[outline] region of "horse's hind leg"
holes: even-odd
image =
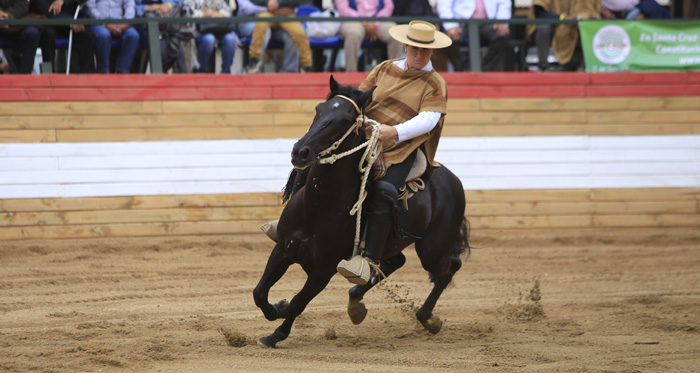
[[[447,258],[448,264],[447,270],[438,270],[444,268],[444,264],[434,269],[426,268],[430,273],[431,280],[434,284],[433,288],[426,300],[416,313],[416,317],[420,321],[424,328],[436,335],[441,330],[442,322],[439,317],[432,314],[438,300],[442,293],[452,280],[455,273],[461,268],[462,262],[458,256],[451,256]],[[422,264],[426,267],[425,263]]]
[[[279,316],[285,318],[284,322],[270,335],[259,340],[259,344],[268,347],[276,348],[276,343],[286,339],[289,335],[296,317],[302,313],[311,300],[325,288],[332,277],[335,273],[335,267],[330,271],[323,271],[319,270],[308,274],[307,280],[301,291],[295,295],[284,310],[284,314]]]
[[[371,282],[364,285],[356,285],[349,290],[349,301],[347,311],[350,318],[353,324],[358,325],[365,319],[367,312],[365,305],[362,301],[364,296],[375,284]],[[405,256],[401,253],[381,262],[380,267],[381,271],[387,276],[399,269],[405,264],[406,260]]]
[[[288,259],[278,245],[276,245],[269,257],[266,267],[262,276],[253,292],[255,304],[261,309],[266,319],[272,321],[281,317],[279,313],[284,313],[288,304],[284,300],[274,305],[270,304],[268,300],[269,290],[284,274],[291,265],[292,261]]]

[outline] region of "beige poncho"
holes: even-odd
[[[365,112],[366,116],[383,124],[393,126],[404,122],[414,117],[421,112],[426,111],[441,112],[442,116],[434,129],[427,133],[409,140],[396,143],[390,140],[383,143],[382,157],[385,167],[402,162],[414,150],[419,147],[424,151],[430,165],[429,172],[440,165],[433,160],[437,149],[446,113],[447,89],[444,79],[435,71],[410,70],[406,71],[393,64],[393,60],[387,60],[376,66],[359,88],[364,91],[376,86],[372,99]]]

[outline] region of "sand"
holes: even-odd
[[[64,240],[0,241],[0,371],[102,372],[211,372],[306,371],[497,372],[700,372],[700,232],[687,229],[634,230],[563,231],[511,234],[472,232],[473,253],[439,301],[434,313],[445,322],[440,334],[430,334],[415,320],[414,311],[430,291],[430,283],[412,248],[407,250],[408,264],[364,298],[369,312],[364,324],[352,325],[346,313],[348,283],[337,275],[297,320],[289,338],[273,349],[257,346],[256,340],[271,333],[282,321],[267,321],[253,303],[252,291],[261,274],[272,246],[261,239],[242,241],[234,236],[191,236],[160,238],[125,238]],[[290,299],[302,285],[306,275],[295,265],[271,291],[270,300]]]

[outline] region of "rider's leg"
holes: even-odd
[[[361,285],[366,284],[374,274],[371,267],[379,265],[389,233],[393,226],[393,214],[398,202],[398,190],[403,184],[415,160],[416,154],[415,151],[402,162],[389,167],[386,174],[383,178],[372,183],[368,192],[369,201],[367,214],[368,218],[364,252],[362,257],[356,256],[348,260],[342,260],[337,267],[339,273],[353,283]]]
[[[291,192],[289,198],[297,192],[305,184],[308,172],[307,168],[306,170],[295,169],[295,176],[292,184],[291,185]],[[263,224],[260,228],[271,240],[277,243],[277,227],[279,219]]]

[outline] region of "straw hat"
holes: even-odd
[[[399,42],[417,47],[432,49],[437,49],[446,47],[452,44],[451,38],[439,31],[437,31],[435,25],[424,21],[412,21],[407,25],[397,25],[390,28],[389,32],[392,37]]]

